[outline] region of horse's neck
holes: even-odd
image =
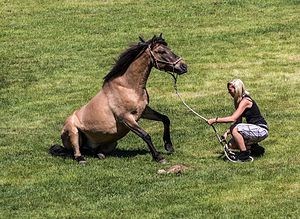
[[[121,78],[124,82],[124,86],[126,83],[126,87],[138,90],[145,89],[148,78],[152,67],[151,65],[150,54],[148,54],[146,50],[142,55],[141,55],[134,61],[130,65],[127,70]]]

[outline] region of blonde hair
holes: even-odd
[[[227,83],[227,88],[229,88],[229,85],[232,85],[234,88],[235,89],[234,94],[234,103],[236,110],[238,107],[238,106],[242,99],[244,95],[248,95],[251,94],[247,91],[246,91],[244,83],[239,79],[235,79]]]

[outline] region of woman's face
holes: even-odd
[[[228,91],[231,96],[234,97],[235,93],[235,89],[233,85],[231,83],[228,87]]]

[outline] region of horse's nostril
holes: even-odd
[[[185,64],[181,64],[181,69],[185,71],[187,71],[187,65]]]

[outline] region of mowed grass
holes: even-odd
[[[91,1],[43,1],[0,0],[0,209],[0,218],[208,218],[219,217],[268,218],[299,217],[300,199],[300,151],[299,147],[300,137],[300,50],[300,6],[297,0],[243,1],[236,0],[226,1],[217,0],[189,1]],[[132,133],[119,141],[117,152],[103,161],[89,156],[87,166],[79,166],[74,160],[51,157],[47,152],[51,144],[60,143],[60,131],[66,117],[96,94],[102,86],[102,78],[107,74],[118,55],[141,35],[148,39],[162,31],[172,51],[184,58],[189,66],[189,72],[179,78],[178,87],[182,96],[197,112],[208,118],[230,115],[233,110],[232,98],[227,94],[226,82],[234,78],[241,78],[257,103],[270,126],[270,136],[262,143],[266,149],[266,156],[246,164],[233,164],[217,158],[221,150],[211,128],[187,110],[176,96],[171,76],[157,70],[152,71],[147,85],[150,96],[150,107],[170,116],[172,138],[176,151],[175,155],[165,155],[168,164],[164,165],[153,162],[144,142]],[[162,137],[163,127],[160,123],[140,120],[140,125],[151,134],[152,139],[158,150],[164,153]],[[190,168],[181,175],[157,175],[157,170],[179,163],[189,164]],[[221,134],[229,125],[216,126]]]

